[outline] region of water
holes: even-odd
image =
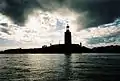
[[[120,81],[119,76],[120,78],[120,54],[81,54],[73,54],[70,56],[71,55],[57,54],[34,54],[1,54],[0,57],[0,81]]]

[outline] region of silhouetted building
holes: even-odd
[[[99,50],[97,51],[101,52],[101,48],[99,49],[90,49],[83,46],[82,45],[81,41],[80,44],[72,44],[72,38],[71,33],[69,29],[69,27],[67,24],[66,29],[66,30],[64,34],[65,34],[64,37],[64,44],[60,44],[60,40],[59,39],[59,44],[53,44],[53,46],[51,42],[50,45],[51,46],[43,45],[42,48],[38,48],[26,49],[13,49],[2,51],[0,51],[0,54],[7,53],[5,54],[9,53],[13,54],[14,52],[14,54],[21,53],[64,53],[65,54],[78,53],[87,52],[85,53],[90,52],[98,52],[95,50]],[[109,51],[109,49],[104,50],[107,51],[105,50]],[[119,46],[118,50],[120,48]]]
[[[46,48],[47,46],[48,45],[43,45],[42,48]]]
[[[72,44],[71,37],[71,33],[69,29],[69,26],[67,24],[66,28],[65,37],[64,35],[65,38],[64,39],[65,45],[71,45]]]
[[[80,41],[80,47],[82,47],[82,43]]]

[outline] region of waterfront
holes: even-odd
[[[119,81],[120,71],[120,54],[102,54],[93,53],[95,54],[89,53],[90,54],[84,53],[82,54],[74,54],[70,55],[58,54],[0,54],[0,81],[114,81],[118,80]]]

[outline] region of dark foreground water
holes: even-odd
[[[1,54],[0,57],[0,81],[120,81],[119,76],[120,78],[120,54],[81,54],[72,54],[71,56],[62,54],[52,54],[54,55],[48,54],[26,54]]]

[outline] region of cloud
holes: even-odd
[[[50,43],[54,44],[58,44],[60,40],[62,44],[63,43],[64,33],[65,30],[64,29],[66,25],[66,23],[72,22],[76,20],[73,19],[76,18],[76,13],[75,13],[68,11],[70,13],[66,15],[67,14],[62,15],[60,15],[64,13],[59,13],[55,12],[51,13],[52,12],[44,12],[40,10],[37,11],[35,11],[30,15],[28,16],[28,20],[27,20],[25,25],[24,26],[20,26],[16,24],[13,23],[11,19],[4,15],[0,14],[0,20],[1,18],[0,25],[0,38],[5,40],[1,40],[1,41],[8,40],[5,42],[4,42],[6,47],[7,43],[8,45],[7,41],[13,41],[15,42],[14,44],[15,46],[24,48],[27,47],[33,47],[31,46],[37,47],[41,47],[43,45],[50,45]],[[72,31],[74,31],[74,29],[72,30],[72,26],[71,28],[71,32]],[[75,23],[71,24],[74,25],[74,24]],[[58,27],[62,26],[61,27],[61,28]],[[68,15],[71,14],[73,15]],[[59,11],[61,11],[60,9]]]
[[[52,9],[48,10],[50,9],[46,10],[48,9],[46,8],[50,6],[44,4],[45,8],[41,10],[37,9],[33,9],[35,10],[31,12],[33,13],[25,13],[24,11],[23,17],[25,17],[26,14],[30,14],[27,17],[27,21],[26,19],[25,22],[24,26],[19,26],[19,24],[15,24],[16,21],[18,21],[18,23],[22,23],[24,22],[19,22],[15,16],[15,20],[13,23],[12,19],[14,19],[12,16],[5,14],[6,15],[0,14],[0,38],[5,40],[1,40],[2,41],[6,40],[9,41],[14,41],[17,46],[18,44],[19,47],[23,47],[31,45],[32,46],[41,46],[45,44],[49,45],[49,43],[53,43],[54,44],[59,43],[60,40],[62,44],[63,42],[64,30],[66,23],[70,23],[70,30],[72,31],[73,43],[75,43],[79,44],[79,42],[82,42],[84,46],[85,45],[94,45],[92,46],[101,45],[113,44],[114,43],[119,44],[120,40],[119,42],[120,23],[120,19],[119,18],[114,21],[113,23],[103,24],[96,26],[99,24],[94,24],[95,22],[99,23],[99,19],[95,18],[92,16],[89,15],[96,12],[92,12],[85,8],[75,9],[72,5],[70,1],[69,2],[69,4],[65,5],[68,7],[60,8],[55,8],[53,11],[51,6],[50,8]],[[83,25],[85,27],[88,25],[95,26],[95,27],[88,28],[82,29]],[[109,1],[97,1],[99,2],[94,2],[96,3],[100,2],[101,3],[105,3]],[[66,0],[63,4],[61,1],[61,5],[67,3],[68,3],[68,1]],[[74,30],[78,30],[79,32],[74,31]],[[37,8],[38,7],[33,7],[32,9],[35,8]],[[89,5],[91,2],[92,1],[89,1]],[[43,2],[47,4],[50,4],[45,2]],[[57,4],[58,4],[58,2],[54,2]],[[78,4],[80,2],[78,1],[79,2],[75,4]],[[91,18],[89,17],[93,17],[93,19]],[[23,46],[19,46],[20,45],[24,45]],[[29,9],[27,9],[28,11],[29,11]],[[8,5],[7,2],[6,4]],[[14,16],[12,13],[11,14]],[[108,22],[103,22],[106,23]],[[36,0],[38,1],[40,0]],[[51,4],[53,4],[52,2]],[[77,5],[73,5],[75,6]],[[30,12],[31,10],[30,8]],[[24,19],[26,18],[22,18]],[[84,1],[83,2],[84,4]],[[55,4],[54,5],[55,7]],[[79,28],[76,28],[77,27]],[[81,29],[83,30],[80,30]]]
[[[7,40],[13,40],[17,42],[17,45],[29,46],[35,46],[35,45],[39,47],[45,44],[49,45],[50,43],[57,44],[58,44],[60,40],[62,44],[63,42],[64,44],[64,29],[66,25],[65,23],[72,22],[76,21],[73,19],[76,17],[77,17],[75,13],[71,16],[67,15],[67,17],[55,12],[54,13],[46,12],[46,13],[42,11],[35,11],[33,14],[29,15],[28,20],[25,25],[26,26],[20,27],[11,22],[8,22],[11,24],[6,24],[9,26],[7,27],[5,23],[2,23],[0,27],[0,29],[8,30],[6,31],[8,32],[1,30],[0,34],[1,33],[0,37]],[[97,27],[88,28],[84,29],[79,32],[77,32],[73,30],[74,28],[74,22],[72,25],[73,27],[70,27],[71,29],[72,35],[72,42],[75,43],[79,44],[81,41],[83,45],[87,46],[91,45],[96,46],[112,44],[114,43],[119,44],[120,40],[119,42],[120,24],[120,19],[116,19],[113,23],[105,24],[101,25]],[[11,20],[3,18],[7,21],[7,22]],[[62,28],[58,28],[59,26],[60,24]],[[70,11],[69,13],[71,13]]]
[[[58,4],[57,1],[53,0],[48,0],[50,1],[46,0],[1,0],[0,3],[1,3],[0,6],[0,11],[1,13],[6,15],[11,18],[14,22],[15,23],[21,25],[23,25],[25,23],[25,19],[26,20],[28,15],[32,13],[33,10],[34,12],[34,9],[38,9],[38,8],[44,11],[51,11],[59,7],[56,7],[60,5]],[[59,1],[58,2],[62,2],[60,1],[58,0]]]
[[[86,44],[89,45],[96,47],[94,46],[99,46],[114,45],[119,45],[120,43],[120,22],[119,24],[120,20],[120,19],[115,20],[113,23],[106,24],[96,27],[90,28],[83,31],[87,32],[88,36],[87,34],[86,37],[83,38],[86,39]]]
[[[87,13],[84,18],[79,18],[78,21],[80,23],[82,21],[84,25],[82,26],[86,27],[90,27],[99,26],[99,25],[108,23],[113,22],[113,19],[114,21],[116,17],[117,19],[120,15],[119,16],[120,12],[119,10],[120,2],[120,1],[116,0],[68,0],[69,2],[69,7],[75,11],[79,13],[87,12],[85,13]]]
[[[36,10],[37,9],[44,10],[42,11],[47,11],[51,12],[56,11],[60,8],[65,9],[63,8],[68,8],[70,11],[75,12],[79,14],[85,14],[81,16],[79,16],[76,20],[78,25],[76,25],[77,27],[82,26],[85,28],[88,27],[92,27],[97,26],[103,24],[109,23],[111,22],[120,16],[120,12],[119,9],[120,5],[120,1],[116,0],[1,0],[0,3],[0,11],[1,13],[6,15],[11,18],[14,22],[15,23],[20,24],[18,25],[23,25],[28,17],[28,15],[32,13],[32,11]],[[77,29],[80,30],[81,28],[81,27]]]
[[[102,46],[115,45],[120,45],[120,35],[119,37],[120,33],[119,35],[108,36],[100,37],[94,37],[88,40],[90,41],[86,42],[89,44],[87,45],[93,47],[97,47],[100,46],[98,47]]]

